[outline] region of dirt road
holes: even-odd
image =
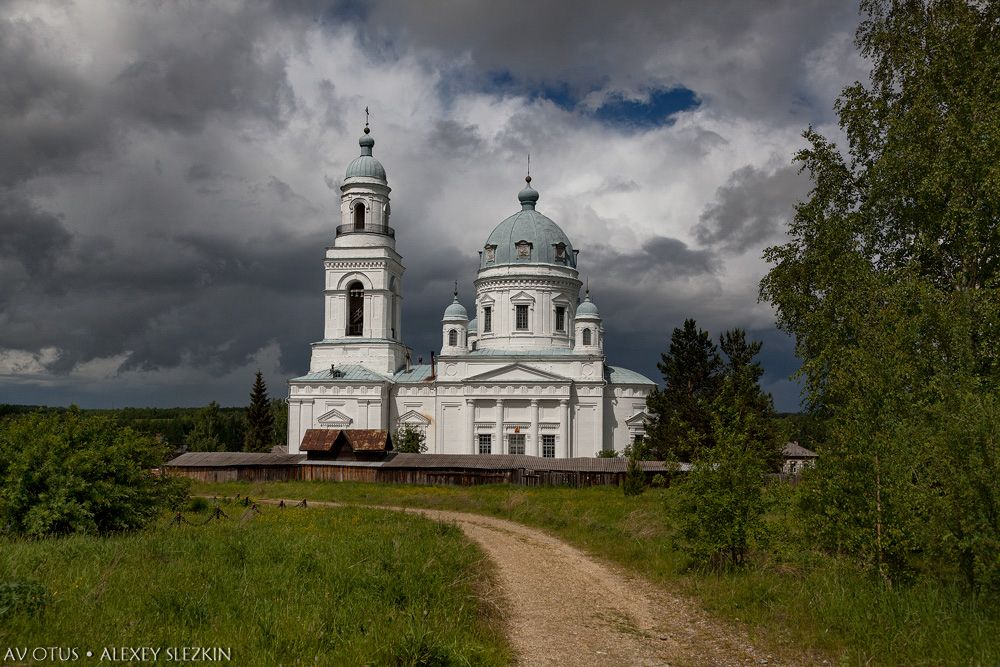
[[[496,564],[509,611],[511,639],[522,665],[598,666],[709,665],[782,665],[775,657],[754,647],[742,632],[711,620],[688,599],[676,596],[608,564],[600,562],[569,545],[538,530],[504,520],[467,513],[409,508],[381,507],[457,524]],[[309,502],[310,506],[342,507],[339,503]]]

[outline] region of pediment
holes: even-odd
[[[516,363],[466,378],[466,383],[484,382],[509,383],[526,382],[570,382],[569,378],[527,366],[523,364]]]
[[[641,411],[625,420],[625,423],[629,426],[637,426],[642,425],[648,420],[652,418],[649,414],[643,411]]]
[[[321,424],[334,425],[343,428],[349,427],[353,420],[348,416],[336,409],[331,409],[317,418],[317,422]]]
[[[529,293],[521,291],[516,294],[510,297],[510,301],[514,303],[520,302],[522,303],[535,301],[535,297]]]
[[[416,410],[411,410],[399,416],[397,420],[397,424],[408,424],[412,425],[417,424],[425,426],[430,425],[430,419]]]

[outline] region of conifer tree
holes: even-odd
[[[271,450],[274,437],[274,417],[272,413],[266,386],[261,372],[257,371],[255,380],[251,394],[251,401],[247,411],[247,428],[244,439],[244,451],[253,452],[267,452]]]
[[[649,455],[656,459],[670,459],[688,461],[700,448],[711,445],[711,404],[719,388],[722,361],[707,331],[699,329],[694,319],[687,319],[682,328],[675,328],[672,333],[669,350],[661,355],[661,360],[657,365],[663,376],[665,387],[662,391],[656,387],[647,399],[647,408],[654,415],[646,430]]]

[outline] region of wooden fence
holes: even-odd
[[[563,486],[567,487],[620,486],[623,482],[626,472],[531,470],[523,468],[503,469],[480,469],[460,468],[438,469],[418,467],[409,468],[397,467],[293,464],[289,465],[193,466],[167,466],[168,472],[204,482],[261,481],[321,481],[340,482],[351,481],[407,484],[472,486],[487,484],[509,484],[527,486]],[[647,471],[647,479],[651,479],[655,472]]]

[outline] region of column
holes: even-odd
[[[567,458],[569,455],[570,429],[569,410],[569,399],[560,399],[559,420],[559,445],[556,454],[556,458]]]
[[[477,444],[474,430],[475,408],[475,401],[472,399],[466,399],[466,419],[465,438],[467,443],[468,451],[473,454],[478,452]]]
[[[358,421],[357,428],[362,429],[368,429],[368,399],[360,399],[357,403],[358,407],[357,409]]]
[[[503,413],[504,399],[498,398],[496,401],[496,420],[494,440],[492,451],[494,453],[504,453],[503,448],[503,424],[504,418]]]
[[[530,403],[531,407],[531,416],[530,435],[532,443],[531,451],[525,452],[535,456],[541,456],[540,445],[539,422],[539,403],[538,399],[531,399]]]

